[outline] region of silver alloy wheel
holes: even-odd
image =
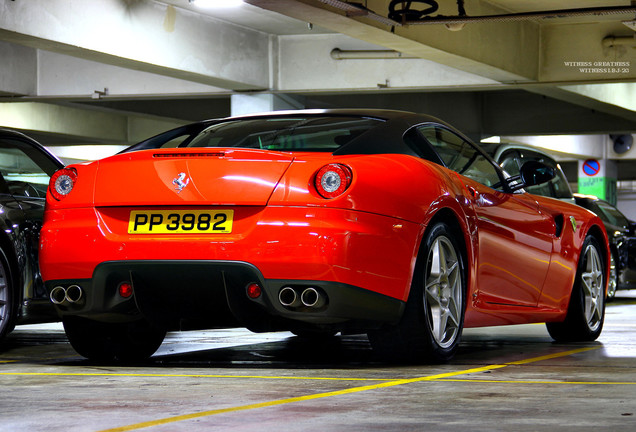
[[[615,295],[617,288],[617,279],[618,279],[615,259],[613,254],[610,254],[610,270],[608,284],[607,297],[611,299],[615,297]]]
[[[588,245],[584,252],[586,266],[582,276],[582,285],[584,305],[583,313],[590,331],[596,331],[602,323],[604,295],[604,285],[603,281],[604,277],[602,269],[601,258],[596,248],[592,245]]]
[[[446,348],[452,345],[460,333],[461,312],[461,305],[463,304],[462,277],[459,259],[450,239],[444,236],[436,238],[429,252],[424,297],[424,304],[427,309],[428,324],[435,340],[440,347]]]

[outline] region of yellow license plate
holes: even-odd
[[[217,234],[231,233],[233,224],[233,210],[220,210],[216,211],[206,210],[145,210],[141,211],[131,211],[129,219],[128,234]]]

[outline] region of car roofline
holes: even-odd
[[[396,119],[408,117],[417,117],[424,121],[433,121],[443,123],[438,119],[424,114],[420,114],[408,111],[380,109],[357,109],[313,109],[291,110],[286,110],[262,112],[204,120],[204,122],[219,122],[231,120],[236,120],[277,117],[316,116],[341,116],[364,117],[373,118],[386,121]]]

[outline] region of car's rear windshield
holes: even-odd
[[[303,118],[293,117],[262,118],[233,120],[216,124],[205,129],[192,139],[178,145],[188,147],[234,147],[260,149],[280,151],[302,151],[333,152],[384,121],[378,119],[355,117],[333,117],[329,116],[321,117],[308,116]]]

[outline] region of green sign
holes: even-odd
[[[604,177],[578,177],[578,192],[583,194],[596,196],[609,202],[614,205],[616,204],[616,179]]]

